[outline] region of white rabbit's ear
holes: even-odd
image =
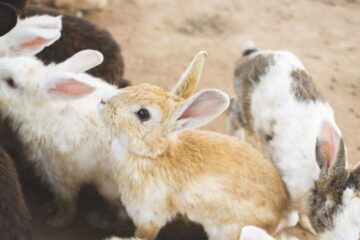
[[[196,90],[198,84],[200,80],[203,69],[204,63],[207,56],[207,52],[205,51],[201,51],[195,56],[190,64],[186,70],[178,81],[176,86],[175,87],[172,91],[172,93],[185,99],[186,99],[192,95]]]
[[[6,34],[10,31],[16,26],[18,18],[17,13],[15,8],[8,4],[4,3],[0,3],[0,36],[2,36]]]
[[[187,128],[196,128],[204,125],[210,122],[216,118],[224,112],[228,108],[230,101],[228,95],[218,90],[214,89],[206,89],[196,94],[181,104],[173,115],[175,123],[175,131],[181,130]]]
[[[260,228],[253,226],[246,226],[242,228],[241,237],[240,235],[240,240],[275,240],[274,238],[269,235],[266,231]]]
[[[331,123],[327,121],[323,121],[321,125],[320,130],[316,142],[316,160],[320,168],[323,172],[328,173],[330,169],[333,171],[345,169],[346,165],[346,159],[345,148],[343,140],[341,136]]]
[[[8,56],[15,56],[34,55],[40,52],[46,47],[51,45],[61,37],[62,22],[61,17],[41,16],[36,16],[20,20],[13,30],[3,37],[6,37],[5,45],[4,47]]]
[[[94,50],[84,50],[77,53],[62,63],[61,63],[56,66],[57,70],[70,72],[75,73],[82,73],[99,65],[103,62],[104,58],[102,54],[98,51]]]
[[[81,81],[80,76],[76,76],[75,74],[64,72],[57,72],[50,77],[47,81],[47,90],[48,94],[53,98],[64,100],[69,100],[78,99],[90,94],[95,91],[95,88]]]

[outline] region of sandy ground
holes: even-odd
[[[356,0],[279,0],[275,1],[263,0],[200,0],[196,1],[182,0],[171,1],[167,0],[110,0],[110,4],[104,11],[85,15],[85,17],[108,29],[121,45],[126,64],[125,77],[135,84],[145,82],[156,84],[166,88],[172,87],[193,56],[200,50],[207,50],[209,54],[199,89],[210,87],[222,89],[233,96],[233,76],[234,66],[244,42],[251,40],[255,41],[260,49],[284,49],[292,51],[301,59],[308,70],[313,76],[318,86],[334,108],[337,121],[344,134],[350,163],[354,163],[360,160],[360,16],[360,2]],[[88,209],[102,206],[98,200],[88,200],[97,197],[92,194],[85,194],[80,201],[81,210],[75,222],[69,228],[55,229],[45,226],[45,214],[39,206],[45,201],[40,189],[25,189],[25,190],[35,222],[35,240],[95,240],[112,233],[107,232],[99,232],[92,229],[83,221],[84,214]],[[187,239],[200,240],[205,238],[200,228],[189,224],[174,224],[162,233],[159,239]],[[226,132],[224,115],[206,128],[221,132]],[[131,225],[126,224],[118,229],[118,234],[127,235],[132,233]],[[301,239],[313,239],[298,232]]]

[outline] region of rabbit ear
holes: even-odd
[[[99,65],[103,62],[103,56],[99,51],[93,50],[84,50],[77,53],[62,63],[58,64],[56,68],[61,71],[65,71],[75,73],[82,73]]]
[[[201,51],[195,56],[190,64],[184,73],[183,73],[176,86],[172,91],[172,93],[185,99],[189,97],[194,93],[196,89],[202,73],[205,60],[207,53],[206,51]]]
[[[181,130],[187,128],[196,128],[204,125],[210,122],[216,118],[224,112],[228,108],[230,101],[228,95],[218,90],[212,89],[206,89],[196,94],[190,98],[180,105],[174,115],[175,127],[175,131]]]
[[[68,100],[77,99],[83,97],[92,93],[96,89],[80,80],[80,77],[70,73],[64,72],[57,72],[50,77],[47,81],[48,82],[47,89],[48,94],[53,97],[63,100]]]
[[[41,16],[35,16],[22,20],[20,20],[14,29],[6,35],[5,47],[8,56],[33,55],[37,54],[41,51],[46,47],[51,45],[61,37],[62,22],[61,17]]]
[[[0,36],[2,36],[6,34],[10,31],[16,26],[18,17],[17,14],[16,9],[10,5],[9,4],[1,3],[0,4]]]
[[[240,240],[275,240],[274,238],[269,235],[266,231],[260,228],[253,226],[245,226],[244,228],[243,226],[241,233]]]
[[[316,141],[316,160],[321,170],[327,174],[331,169],[332,171],[345,169],[346,165],[346,159],[345,148],[344,143],[342,138],[336,129],[328,121],[324,121],[321,126],[319,134]]]

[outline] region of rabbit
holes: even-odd
[[[8,20],[7,16],[13,15],[13,29],[0,37],[0,57],[32,56],[41,51],[48,46],[52,44],[60,38],[62,25],[61,17],[41,16],[36,16],[17,20],[16,11],[8,5],[0,3],[0,10],[4,13],[0,17],[2,23]],[[3,148],[16,160],[22,159],[24,158],[22,149],[14,132],[10,128],[7,119],[0,113],[1,120],[0,127],[0,141]],[[21,162],[20,166],[25,167],[25,165]]]
[[[237,99],[232,99],[229,114],[230,135],[237,134],[237,124],[248,133],[254,133],[264,147],[265,151],[278,169],[289,192],[293,207],[300,215],[300,224],[314,234],[316,234],[301,206],[304,196],[314,185],[319,176],[320,170],[317,164],[314,150],[318,130],[322,121],[327,120],[340,136],[340,130],[335,121],[333,110],[317,88],[314,82],[298,58],[292,53],[285,51],[258,51],[255,46],[248,45],[243,52],[243,56],[237,63],[234,83]]]
[[[112,84],[116,84],[119,88],[128,86],[129,82],[123,78],[124,70],[124,61],[122,56],[120,47],[108,31],[92,23],[88,20],[82,19],[75,16],[47,8],[43,8],[29,4],[27,0],[18,0],[14,2],[7,0],[0,0],[0,2],[6,2],[14,6],[22,17],[29,17],[39,15],[46,15],[57,16],[62,15],[62,26],[61,38],[54,44],[37,54],[37,57],[47,64],[54,62],[59,63],[64,61],[79,51],[87,49],[92,49],[100,51],[105,56],[103,64],[89,71],[90,74],[96,77],[102,78]]]
[[[316,145],[314,150],[316,157],[316,162],[321,170],[313,188],[307,193],[303,204],[312,225],[316,231],[319,240],[358,240],[360,235],[360,164],[349,170],[347,166],[344,141],[342,137],[332,125],[326,120],[322,122],[318,136],[316,138]],[[266,240],[275,239],[262,229],[254,226],[247,226],[243,228],[241,240]]]
[[[112,181],[114,172],[110,163],[111,155],[111,138],[98,115],[97,104],[105,93],[117,92],[117,87],[83,72],[101,63],[103,59],[102,53],[92,50],[86,50],[76,54],[62,63],[45,66],[40,60],[28,57],[22,57],[0,58],[0,111],[2,115],[8,118],[12,129],[16,129],[20,139],[25,148],[29,160],[34,166],[36,172],[55,194],[55,201],[58,210],[55,215],[48,219],[48,223],[52,226],[64,226],[70,223],[76,211],[76,200],[80,186],[86,183],[95,185],[102,196],[119,209],[119,216],[122,217],[121,204],[117,182]],[[183,81],[186,85],[201,70],[190,65],[183,75]],[[92,87],[86,86],[90,82]],[[194,90],[197,85],[192,85]]]
[[[176,86],[171,92],[167,92],[158,87],[147,84],[142,84],[118,90],[116,94],[110,92],[104,96],[99,104],[100,115],[113,138],[112,149],[114,159],[112,168],[118,185],[122,201],[135,225],[137,238],[152,240],[156,238],[160,229],[178,214],[184,215],[191,220],[203,225],[210,240],[232,240],[239,239],[241,227],[247,224],[256,224],[271,232],[275,231],[287,205],[287,192],[275,167],[250,145],[233,137],[213,132],[193,129],[208,123],[225,111],[229,104],[229,97],[224,93],[215,89],[206,89],[192,95],[193,90],[197,85],[198,77],[193,77],[185,83],[181,78]],[[190,64],[201,69],[207,52],[200,52]]]
[[[21,189],[16,171],[13,163],[11,158],[4,150],[0,149],[0,239],[5,240],[32,240],[32,234],[31,217],[27,208]]]
[[[48,224],[55,227],[64,226],[70,223],[76,211],[76,200],[79,189],[85,183],[94,184],[102,195],[111,203],[119,200],[116,189],[111,187],[111,182],[107,182],[108,175],[106,162],[109,157],[110,149],[110,138],[105,134],[106,130],[98,126],[102,123],[97,116],[97,109],[92,105],[99,101],[101,92],[116,90],[116,87],[89,75],[81,73],[101,63],[103,58],[100,52],[87,50],[76,54],[62,63],[45,66],[41,61],[31,57],[6,57],[0,58],[0,111],[3,116],[9,119],[10,127],[16,131],[28,157],[36,172],[55,194],[56,214],[48,219]],[[89,78],[100,86],[96,92],[93,88],[85,88],[79,85],[77,80],[82,78]],[[88,97],[80,100],[75,100],[87,92],[95,92]]]

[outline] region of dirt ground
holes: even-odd
[[[318,86],[334,108],[337,121],[343,132],[347,146],[349,163],[356,163],[360,158],[360,0],[279,0],[275,1],[263,0],[200,0],[196,1],[182,0],[171,1],[167,0],[110,0],[110,4],[101,12],[86,14],[85,17],[108,29],[120,44],[126,64],[125,77],[135,84],[145,82],[156,84],[166,88],[172,87],[193,56],[200,50],[207,50],[209,54],[199,89],[207,87],[218,88],[227,92],[233,97],[233,77],[234,65],[246,40],[253,40],[261,49],[284,49],[292,51],[301,59],[308,70],[313,76]],[[91,200],[97,197],[90,193],[83,195],[80,201],[80,211],[74,223],[69,227],[61,229],[54,229],[46,226],[44,213],[40,206],[44,200],[40,189],[25,188],[25,192],[35,221],[35,240],[98,240],[113,233],[94,231],[84,221],[84,215],[87,209],[102,206],[98,200]],[[190,224],[172,224],[158,239],[186,240],[197,240],[206,239],[201,229]],[[206,128],[216,131],[226,132],[224,115]],[[132,233],[131,225],[125,224],[118,229],[118,234],[125,236]],[[302,240],[311,239],[298,231],[298,235]]]

